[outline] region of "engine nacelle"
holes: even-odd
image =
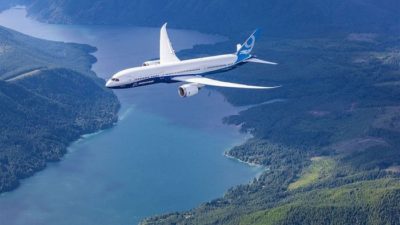
[[[178,88],[178,92],[181,97],[189,97],[198,94],[199,90],[200,90],[200,86],[196,84],[186,84],[184,85],[183,85]]]
[[[156,65],[160,64],[160,60],[153,60],[151,61],[147,61],[142,64],[144,66]]]

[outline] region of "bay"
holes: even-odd
[[[177,93],[178,84],[162,84],[153,86],[115,91],[122,105],[119,115],[119,121],[113,128],[84,136],[69,147],[68,152],[59,163],[50,163],[46,169],[23,181],[20,187],[13,191],[0,195],[0,223],[14,225],[45,224],[136,224],[146,216],[189,209],[201,203],[221,196],[230,187],[248,182],[261,172],[261,168],[249,166],[223,156],[223,152],[245,140],[247,136],[239,133],[238,128],[222,124],[222,117],[233,114],[239,110],[226,102],[223,96],[213,89],[204,89],[196,96],[185,99],[180,98]],[[43,39],[90,44],[99,49],[94,54],[98,60],[92,68],[101,77],[106,79],[119,70],[137,65],[158,55],[159,28],[137,27],[58,25],[41,23],[26,17],[25,8],[14,8],[0,13],[0,25]],[[179,50],[191,48],[196,44],[212,44],[224,40],[224,37],[204,34],[194,31],[170,29],[171,40],[179,55]]]

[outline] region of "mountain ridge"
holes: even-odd
[[[169,22],[170,26],[177,28],[192,29],[213,33],[229,35],[250,31],[258,27],[268,31],[268,36],[305,36],[339,32],[362,32],[391,33],[400,31],[400,3],[395,0],[385,0],[378,3],[373,0],[366,0],[362,1],[356,0],[326,0],[317,2],[310,0],[303,1],[275,0],[262,1],[258,0],[247,1],[237,0],[209,0],[200,2],[193,0],[175,0],[171,1],[153,0],[138,0],[134,1],[120,0],[116,1],[96,0],[92,1],[86,0],[37,0],[25,1],[30,16],[42,21],[53,23],[93,24],[118,24],[160,27],[165,22]]]
[[[0,71],[0,123],[2,128],[0,132],[0,192],[11,191],[19,185],[19,181],[46,167],[47,162],[58,161],[64,155],[69,144],[84,134],[93,132],[110,127],[117,119],[117,114],[119,107],[118,101],[111,91],[105,89],[103,80],[95,76],[94,72],[90,70],[91,64],[95,61],[89,53],[94,51],[94,48],[86,45],[70,44],[42,40],[28,36],[0,26],[0,63],[2,67]]]
[[[254,137],[245,143],[230,150],[227,154],[246,162],[259,164],[270,168],[251,182],[232,188],[222,197],[205,203],[191,210],[150,217],[143,220],[143,224],[263,224],[272,216],[278,224],[296,224],[307,223],[316,218],[323,224],[351,223],[358,224],[400,224],[396,212],[400,212],[398,163],[400,159],[398,148],[400,144],[399,91],[398,87],[400,62],[399,45],[400,1],[386,0],[379,2],[371,0],[275,1],[201,1],[187,0],[163,1],[157,0],[117,1],[37,0],[25,2],[30,16],[49,23],[112,24],[159,26],[166,21],[174,27],[223,34],[230,37],[247,36],[249,31],[260,25],[265,30],[268,41],[260,40],[255,49],[259,57],[279,62],[277,67],[243,66],[226,73],[232,81],[256,83],[262,85],[279,84],[283,87],[272,91],[252,92],[220,89],[228,101],[236,105],[254,105],[239,113],[223,119],[225,123],[241,126],[242,131],[251,133]],[[191,56],[214,53],[231,48],[231,41],[215,44],[212,49],[201,46],[178,53]],[[259,104],[273,99],[285,99],[272,104]],[[375,215],[387,215],[381,219],[377,216],[364,216],[371,212]],[[310,199],[315,207],[306,207]],[[339,215],[345,215],[346,220],[339,220]],[[373,201],[364,193],[372,193]],[[324,220],[327,213],[332,216],[329,220]],[[348,196],[358,204],[349,203]],[[360,215],[351,214],[360,211]]]

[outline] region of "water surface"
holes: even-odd
[[[237,128],[221,124],[221,118],[237,111],[217,92],[206,88],[198,95],[184,100],[177,95],[177,84],[161,84],[155,86],[115,91],[121,102],[120,120],[113,128],[91,135],[87,135],[70,146],[69,151],[59,163],[50,163],[46,169],[23,181],[17,190],[0,195],[0,222],[11,225],[48,224],[136,224],[146,216],[192,208],[203,202],[221,196],[230,187],[247,182],[260,172],[260,168],[253,167],[225,158],[222,153],[236,144],[243,142],[246,137],[238,133]],[[137,65],[158,55],[159,28],[91,26],[54,25],[40,23],[25,17],[25,9],[11,9],[0,14],[0,25],[8,27],[33,36],[51,40],[85,43],[95,46],[99,49],[95,54],[99,61],[92,67],[100,77],[107,78],[118,70]],[[196,44],[210,44],[223,40],[222,37],[203,34],[195,31],[181,30],[170,30],[171,41],[177,51],[191,47]]]

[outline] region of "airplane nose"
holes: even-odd
[[[112,81],[110,80],[108,80],[105,85],[107,88],[111,88],[112,86]]]
[[[106,87],[111,88],[112,86],[112,81],[110,80],[108,80],[106,84]]]

